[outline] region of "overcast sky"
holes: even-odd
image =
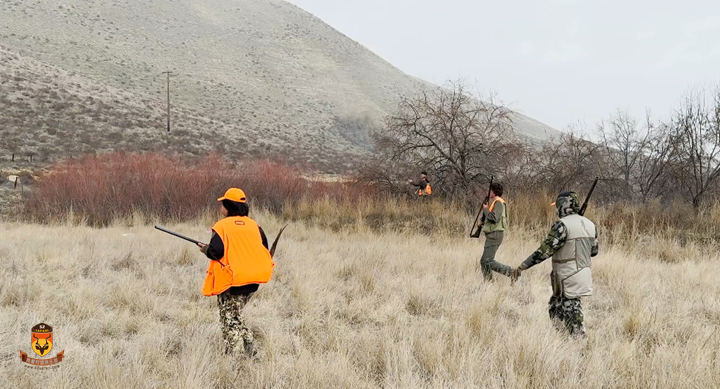
[[[504,103],[516,110],[558,129],[583,122],[592,131],[597,123],[620,108],[642,116],[647,108],[655,116],[666,117],[689,89],[699,86],[709,86],[720,82],[720,2],[712,0],[699,1],[541,0],[472,1],[468,0],[289,0],[379,55],[406,73],[436,83],[461,78],[484,92],[495,92]]]

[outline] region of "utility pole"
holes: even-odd
[[[170,77],[172,73],[171,71],[165,71],[167,72],[163,72],[163,74],[167,74],[167,131],[169,134],[170,130]]]

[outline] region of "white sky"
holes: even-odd
[[[509,107],[558,129],[582,122],[592,132],[597,123],[620,108],[642,117],[647,109],[656,117],[667,117],[691,88],[714,85],[720,82],[720,1],[706,0],[671,1],[603,0],[509,0],[499,1],[443,0],[289,0],[371,50],[406,73],[438,84],[461,78],[484,93],[493,92]]]

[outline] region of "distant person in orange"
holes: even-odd
[[[201,250],[210,260],[202,292],[206,296],[217,296],[226,354],[256,356],[253,333],[245,324],[242,313],[250,298],[258,290],[259,284],[266,283],[271,279],[274,267],[274,263],[268,248],[268,243],[265,233],[257,223],[248,217],[249,211],[246,195],[240,188],[230,188],[220,199],[220,212],[224,217],[212,227],[213,234],[209,244],[198,244]]]
[[[430,196],[432,193],[432,189],[429,181],[427,177],[427,174],[424,170],[421,174],[420,181],[416,182],[409,178],[407,180],[409,184],[418,188],[416,192],[419,196]]]

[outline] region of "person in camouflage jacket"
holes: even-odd
[[[555,255],[570,241],[577,246],[572,252],[587,257],[585,261],[575,259],[575,266],[581,268],[576,263],[586,263],[587,271],[580,283],[585,285],[585,290],[579,293],[569,293],[563,286],[563,281],[558,279],[556,266],[563,266],[568,260],[554,262],[553,272],[551,275],[553,294],[549,302],[549,317],[558,324],[563,324],[570,334],[574,336],[585,336],[584,318],[580,299],[577,295],[583,296],[592,294],[589,257],[594,257],[598,254],[599,248],[597,237],[597,230],[589,220],[579,215],[580,203],[577,194],[573,192],[563,192],[557,198],[555,205],[560,219],[554,223],[539,249],[534,252],[516,269],[512,270],[511,277],[513,281],[517,280],[521,273]],[[581,237],[584,231],[587,244],[587,253],[582,255],[582,239],[568,239],[568,223],[572,225],[574,229],[580,229]],[[576,222],[570,223],[571,219]]]

